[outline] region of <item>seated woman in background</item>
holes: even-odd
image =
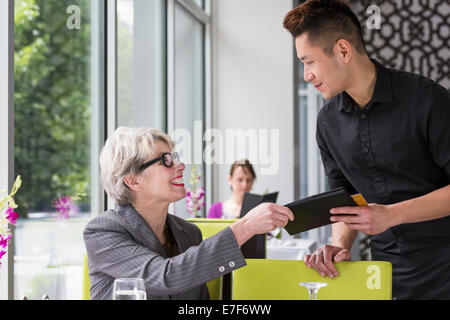
[[[207,218],[215,218],[234,219],[239,218],[243,200],[244,194],[251,191],[256,175],[252,165],[249,160],[237,160],[232,166],[228,178],[228,182],[231,188],[232,194],[230,198],[222,202],[218,202],[213,204],[208,212]]]
[[[202,234],[197,226],[168,213],[170,203],[178,201],[186,196],[183,180],[184,164],[180,162],[177,152],[173,152],[174,144],[170,137],[155,129],[143,128],[139,129],[120,127],[106,142],[100,156],[101,180],[108,195],[117,202],[116,208],[109,210],[90,221],[85,228],[83,235],[87,251],[89,274],[91,286],[90,291],[92,299],[112,299],[113,283],[116,278],[143,278],[146,287],[147,299],[209,299],[209,294],[206,283],[246,264],[240,246],[254,235],[268,232],[278,227],[283,227],[294,217],[289,208],[271,203],[262,204],[249,212],[246,216],[217,234],[202,241]]]

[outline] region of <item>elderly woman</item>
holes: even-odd
[[[87,250],[92,299],[111,299],[113,283],[116,278],[140,278],[144,280],[148,299],[210,299],[206,283],[247,264],[239,247],[254,235],[269,232],[278,227],[284,227],[289,220],[293,220],[293,214],[288,208],[272,203],[263,204],[255,208],[244,217],[217,234],[203,241],[200,230],[196,226],[168,213],[170,203],[183,199],[186,195],[183,180],[184,164],[180,162],[177,152],[173,152],[174,144],[168,136],[155,129],[143,128],[139,129],[120,127],[106,142],[100,156],[101,178],[106,191],[117,203],[116,209],[108,211],[89,222],[84,231],[84,239]]]

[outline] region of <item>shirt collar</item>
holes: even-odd
[[[393,96],[391,80],[391,75],[388,69],[381,64],[375,59],[370,60],[375,64],[377,73],[376,78],[377,76],[373,94],[371,99],[364,109],[369,110],[373,107],[374,103],[378,102],[393,103]],[[350,112],[356,104],[350,96],[344,91],[341,95],[338,111],[343,110],[347,112]]]
[[[370,60],[375,64],[377,72],[377,78],[373,95],[372,96],[371,102],[380,102],[393,103],[393,96],[391,80],[391,75],[388,69],[381,64],[375,59]]]
[[[356,104],[352,98],[351,98],[345,91],[340,94],[340,100],[339,104],[338,111],[342,111],[343,110],[348,113],[349,112],[351,112],[353,108]]]

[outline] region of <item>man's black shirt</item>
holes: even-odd
[[[419,75],[386,68],[373,59],[378,73],[372,99],[361,109],[345,91],[331,99],[319,112],[317,124],[317,139],[330,188],[345,186],[350,192],[361,193],[369,203],[392,204],[424,195],[450,184],[450,95],[448,91],[431,80]],[[441,241],[450,242],[450,216],[436,220],[396,226],[381,234],[372,237],[372,246],[378,246],[381,250],[394,239],[398,242],[403,242],[404,250],[412,249]]]
[[[345,91],[329,101],[319,112],[317,123],[317,139],[330,188],[342,186],[355,193],[361,193],[369,203],[391,204],[422,196],[446,186],[450,183],[450,96],[449,91],[423,76],[386,68],[373,59],[378,73],[372,99],[361,109]],[[450,216],[433,220],[399,225],[371,237],[371,245],[372,260],[391,261],[393,268],[393,281],[392,294],[394,299],[450,299]]]

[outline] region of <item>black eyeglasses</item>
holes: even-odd
[[[173,152],[175,153],[165,153],[163,154],[159,157],[155,159],[149,161],[141,165],[139,168],[140,171],[144,170],[150,166],[160,161],[165,167],[169,168],[173,166],[175,161],[180,163],[180,158],[178,152]]]

